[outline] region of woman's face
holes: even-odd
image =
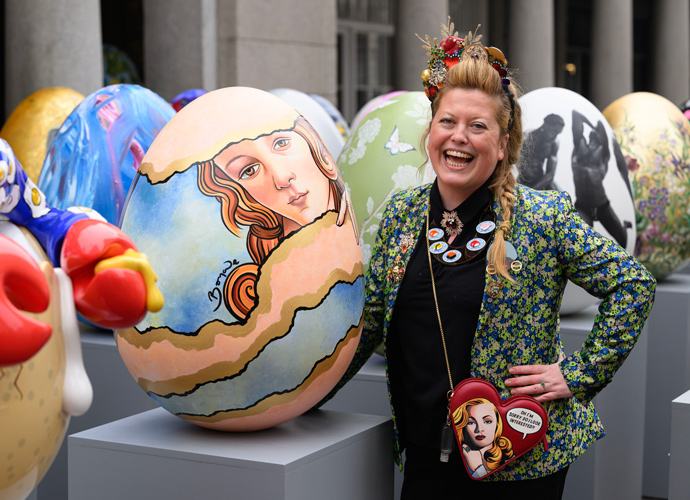
[[[503,135],[496,118],[497,103],[494,98],[480,90],[472,89],[453,89],[444,95],[437,111],[432,120],[428,141],[429,157],[438,179],[438,184],[442,199],[446,209],[452,209],[464,201],[492,175],[498,162],[504,158],[508,135]]]
[[[302,226],[312,221],[329,209],[329,181],[314,162],[307,143],[303,137],[293,131],[283,131],[260,137],[254,140],[246,140],[229,146],[217,155],[213,160],[216,166],[221,169],[233,180],[242,186],[255,200],[276,213]]]
[[[469,438],[472,444],[478,448],[482,448],[490,445],[494,442],[497,425],[494,405],[490,403],[485,403],[467,407],[469,420],[466,426],[466,434]]]

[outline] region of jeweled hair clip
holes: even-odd
[[[441,35],[444,39],[439,43],[437,38],[431,39],[427,34],[425,39],[415,34],[423,43],[430,59],[427,68],[421,74],[427,97],[433,102],[439,90],[444,84],[448,69],[462,60],[473,58],[485,61],[493,67],[500,75],[504,86],[508,86],[510,82],[507,76],[507,61],[501,50],[494,47],[484,47],[481,42],[482,35],[477,35],[480,24],[473,34],[471,30],[464,39],[458,37],[458,32],[454,30],[454,24],[448,16],[448,25],[441,24]]]

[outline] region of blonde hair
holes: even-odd
[[[499,413],[494,404],[490,401],[484,398],[474,398],[462,404],[454,411],[453,416],[454,424],[459,431],[458,435],[461,446],[465,439],[464,431],[469,421],[469,416],[468,407],[484,404],[491,404],[494,409],[496,424],[495,436],[491,448],[484,453],[484,457],[488,471],[492,471],[501,466],[503,462],[512,458],[514,454],[511,441],[507,438],[502,436],[503,427],[503,423]]]
[[[511,229],[511,220],[514,209],[514,188],[517,181],[512,169],[518,162],[523,139],[522,114],[518,99],[520,92],[519,87],[511,81],[508,87],[511,97],[505,89],[501,77],[495,69],[487,63],[478,59],[471,58],[460,62],[448,69],[445,82],[438,92],[432,104],[432,121],[445,95],[450,91],[456,89],[473,89],[480,90],[492,97],[496,103],[496,118],[503,134],[509,134],[504,157],[497,165],[489,187],[500,204],[502,221],[498,225],[488,257],[489,263],[493,263],[497,274],[514,283],[505,264],[505,240]],[[425,146],[431,127],[431,122],[421,138],[422,150],[428,159],[428,153]]]

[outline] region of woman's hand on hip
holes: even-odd
[[[511,388],[511,395],[527,395],[532,396],[539,402],[544,402],[557,399],[573,397],[558,364],[563,358],[561,355],[559,362],[549,365],[522,365],[511,367],[509,370],[510,374],[516,376],[505,381],[505,385],[509,388]]]

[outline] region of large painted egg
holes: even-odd
[[[327,111],[315,100],[307,94],[294,89],[282,88],[270,90],[271,94],[275,95],[296,109],[311,125],[315,129],[333,157],[337,158],[341,151],[345,143],[345,139],[335,123]]]
[[[1,267],[8,261],[9,250],[30,260],[18,271],[23,274],[34,260],[47,281],[50,298],[47,310],[39,314],[23,313],[52,326],[52,335],[41,349],[25,361],[5,366],[0,362],[0,465],[0,497],[4,500],[23,500],[29,496],[49,469],[62,444],[71,416],[83,414],[90,406],[93,394],[82,360],[78,324],[73,302],[71,281],[61,269],[54,269],[36,239],[26,230],[9,222],[0,220],[0,275],[6,276]],[[0,319],[0,336],[7,340],[9,328],[2,321],[8,319],[5,308]]]
[[[426,160],[420,145],[421,136],[428,126],[431,118],[431,106],[423,92],[406,92],[387,99],[368,113],[353,132],[338,159],[338,164],[351,196],[362,244],[364,264],[368,264],[379,224],[386,206],[391,197],[399,191],[433,181],[435,175],[432,167]]]
[[[635,248],[635,255],[657,279],[661,280],[683,267],[690,261],[690,157],[690,125],[679,108],[663,97],[652,93],[640,92],[623,96],[608,106],[603,113],[614,130],[631,176],[635,197],[637,221],[637,240]]]
[[[50,145],[38,183],[49,204],[57,208],[64,209],[73,206],[82,206],[94,209],[113,224],[117,224],[130,186],[143,157],[155,137],[175,113],[171,105],[155,93],[137,85],[122,84],[108,86],[87,96],[64,122]]]
[[[241,86],[211,91],[188,104],[168,123],[147,152],[131,191],[121,227],[148,257],[159,278],[157,283],[167,303],[159,313],[149,313],[136,328],[115,331],[118,349],[130,373],[145,391],[166,410],[200,426],[229,431],[246,431],[271,427],[300,415],[321,400],[339,381],[355,353],[361,332],[364,294],[362,255],[344,185],[332,157],[311,125],[286,102],[269,93]]]
[[[46,155],[50,143],[64,121],[80,102],[84,99],[84,95],[72,89],[63,87],[48,87],[35,92],[24,99],[14,110],[10,115],[0,131],[0,137],[8,142],[31,180],[37,184]]]
[[[523,126],[526,136],[519,181],[536,189],[553,189],[568,192],[578,212],[586,222],[601,234],[613,240],[632,254],[635,243],[635,210],[632,191],[627,166],[620,152],[620,148],[613,131],[600,111],[589,101],[575,92],[561,88],[542,88],[526,94],[519,99],[523,112]],[[572,283],[568,283],[560,312],[566,314],[575,313],[599,301]]]

